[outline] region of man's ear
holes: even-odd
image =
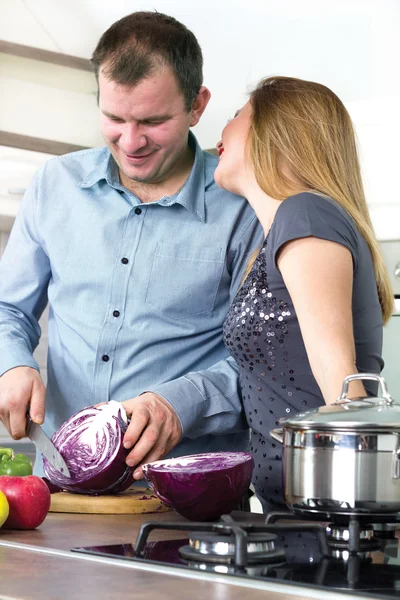
[[[199,121],[210,99],[211,95],[210,91],[204,86],[202,86],[199,91],[193,103],[191,110],[191,114],[190,127],[195,126]]]

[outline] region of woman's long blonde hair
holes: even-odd
[[[368,244],[372,257],[384,324],[393,313],[393,293],[387,272],[372,225],[364,193],[352,121],[342,102],[331,90],[321,84],[288,77],[270,77],[261,81],[250,97],[253,112],[247,148],[258,185],[268,195],[279,200],[285,200],[288,196],[304,191],[312,191],[331,198],[340,204],[351,216]],[[282,157],[300,183],[296,185],[284,175],[281,168]],[[256,255],[253,255],[246,271],[248,273]]]

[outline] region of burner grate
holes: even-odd
[[[156,522],[142,524],[135,546],[135,554],[139,557],[143,556],[144,547],[150,532],[156,529],[178,530],[191,532],[195,530],[197,538],[201,533],[216,534],[224,536],[231,536],[233,541],[232,548],[228,553],[230,562],[239,568],[245,568],[249,563],[249,558],[252,549],[251,540],[254,535],[278,532],[283,530],[296,533],[307,532],[314,534],[318,540],[322,555],[326,557],[331,555],[324,529],[321,525],[306,523],[285,524],[285,526],[267,523],[260,525],[235,522],[230,515],[223,515],[220,521],[213,523],[196,523],[192,522],[182,523],[165,523]],[[277,551],[273,549],[270,555],[275,560],[280,560],[284,558],[282,554],[274,555]],[[195,554],[204,561],[204,555]],[[248,543],[250,535],[250,547]]]

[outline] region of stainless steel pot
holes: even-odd
[[[292,510],[299,514],[317,513],[329,517],[333,514],[352,515],[397,515],[400,511],[400,404],[395,402],[389,394],[383,377],[373,374],[355,374],[345,378],[341,395],[336,404],[299,414],[289,419],[281,420],[282,428],[271,431],[272,438],[283,444],[283,480],[285,501]],[[349,400],[347,396],[350,381],[359,380],[376,380],[379,384],[378,396]]]

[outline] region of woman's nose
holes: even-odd
[[[222,140],[221,140],[217,143],[216,147],[218,151],[223,147]]]

